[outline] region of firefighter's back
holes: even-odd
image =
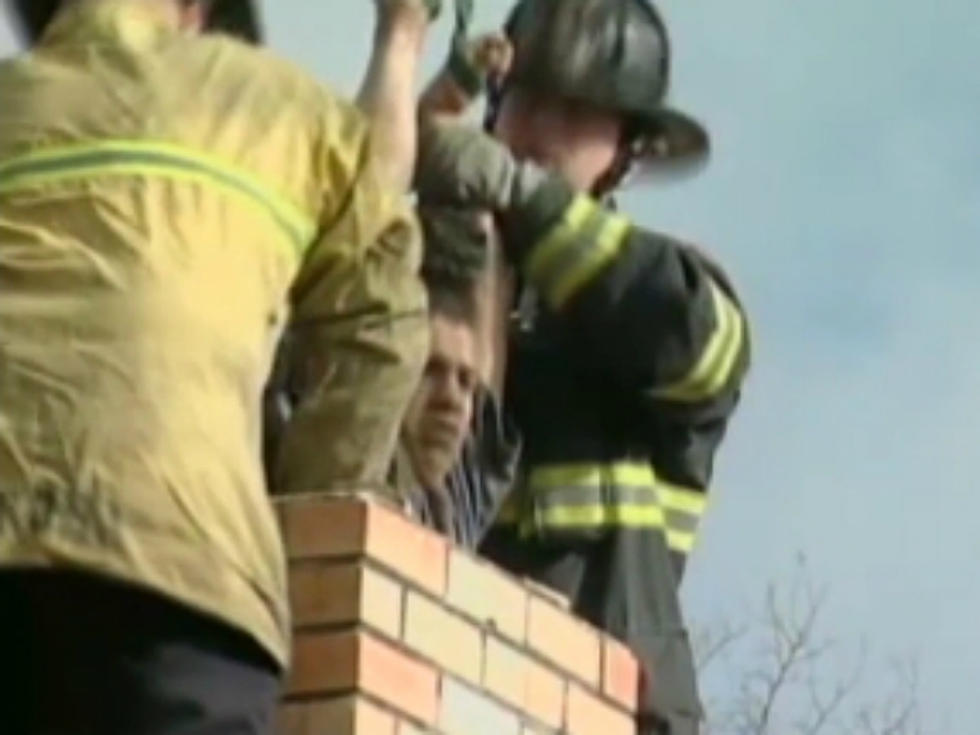
[[[105,4],[105,11],[81,13],[64,13],[32,53],[0,64],[0,412],[0,565],[68,563],[148,586],[245,629],[281,659],[287,647],[282,559],[259,465],[259,397],[283,320],[286,294],[315,228],[325,172],[316,170],[313,157],[329,101],[326,91],[280,60],[229,39],[199,39],[168,30],[149,16],[151,4]],[[326,123],[341,129],[358,121],[339,100]]]

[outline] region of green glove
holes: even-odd
[[[559,221],[575,195],[574,189],[559,176],[551,174],[532,162],[518,161],[504,145],[481,130],[464,124],[442,120],[430,120],[422,122],[415,174],[415,188],[420,200],[431,203],[488,210],[495,214],[503,236],[505,249],[513,262],[520,264],[528,248]]]
[[[477,128],[460,123],[439,120],[422,122],[415,175],[415,187],[420,198],[430,202],[486,209],[502,214],[529,201],[535,191],[548,177],[544,170],[531,163],[518,162],[504,145]]]

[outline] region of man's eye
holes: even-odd
[[[475,389],[476,381],[476,377],[475,372],[468,370],[464,370],[460,372],[459,378],[459,382],[462,388],[467,391],[472,391]]]

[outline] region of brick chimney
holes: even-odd
[[[385,507],[359,500],[300,497],[276,501],[290,562],[290,581],[295,630],[294,659],[279,717],[279,735],[592,735],[633,735],[638,673],[637,662],[626,648],[568,613],[566,600],[534,585],[513,578]]]

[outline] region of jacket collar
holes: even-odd
[[[152,46],[164,39],[180,33],[175,14],[162,3],[127,0],[88,0],[69,4],[60,10],[41,38],[40,47],[103,40],[133,46]]]

